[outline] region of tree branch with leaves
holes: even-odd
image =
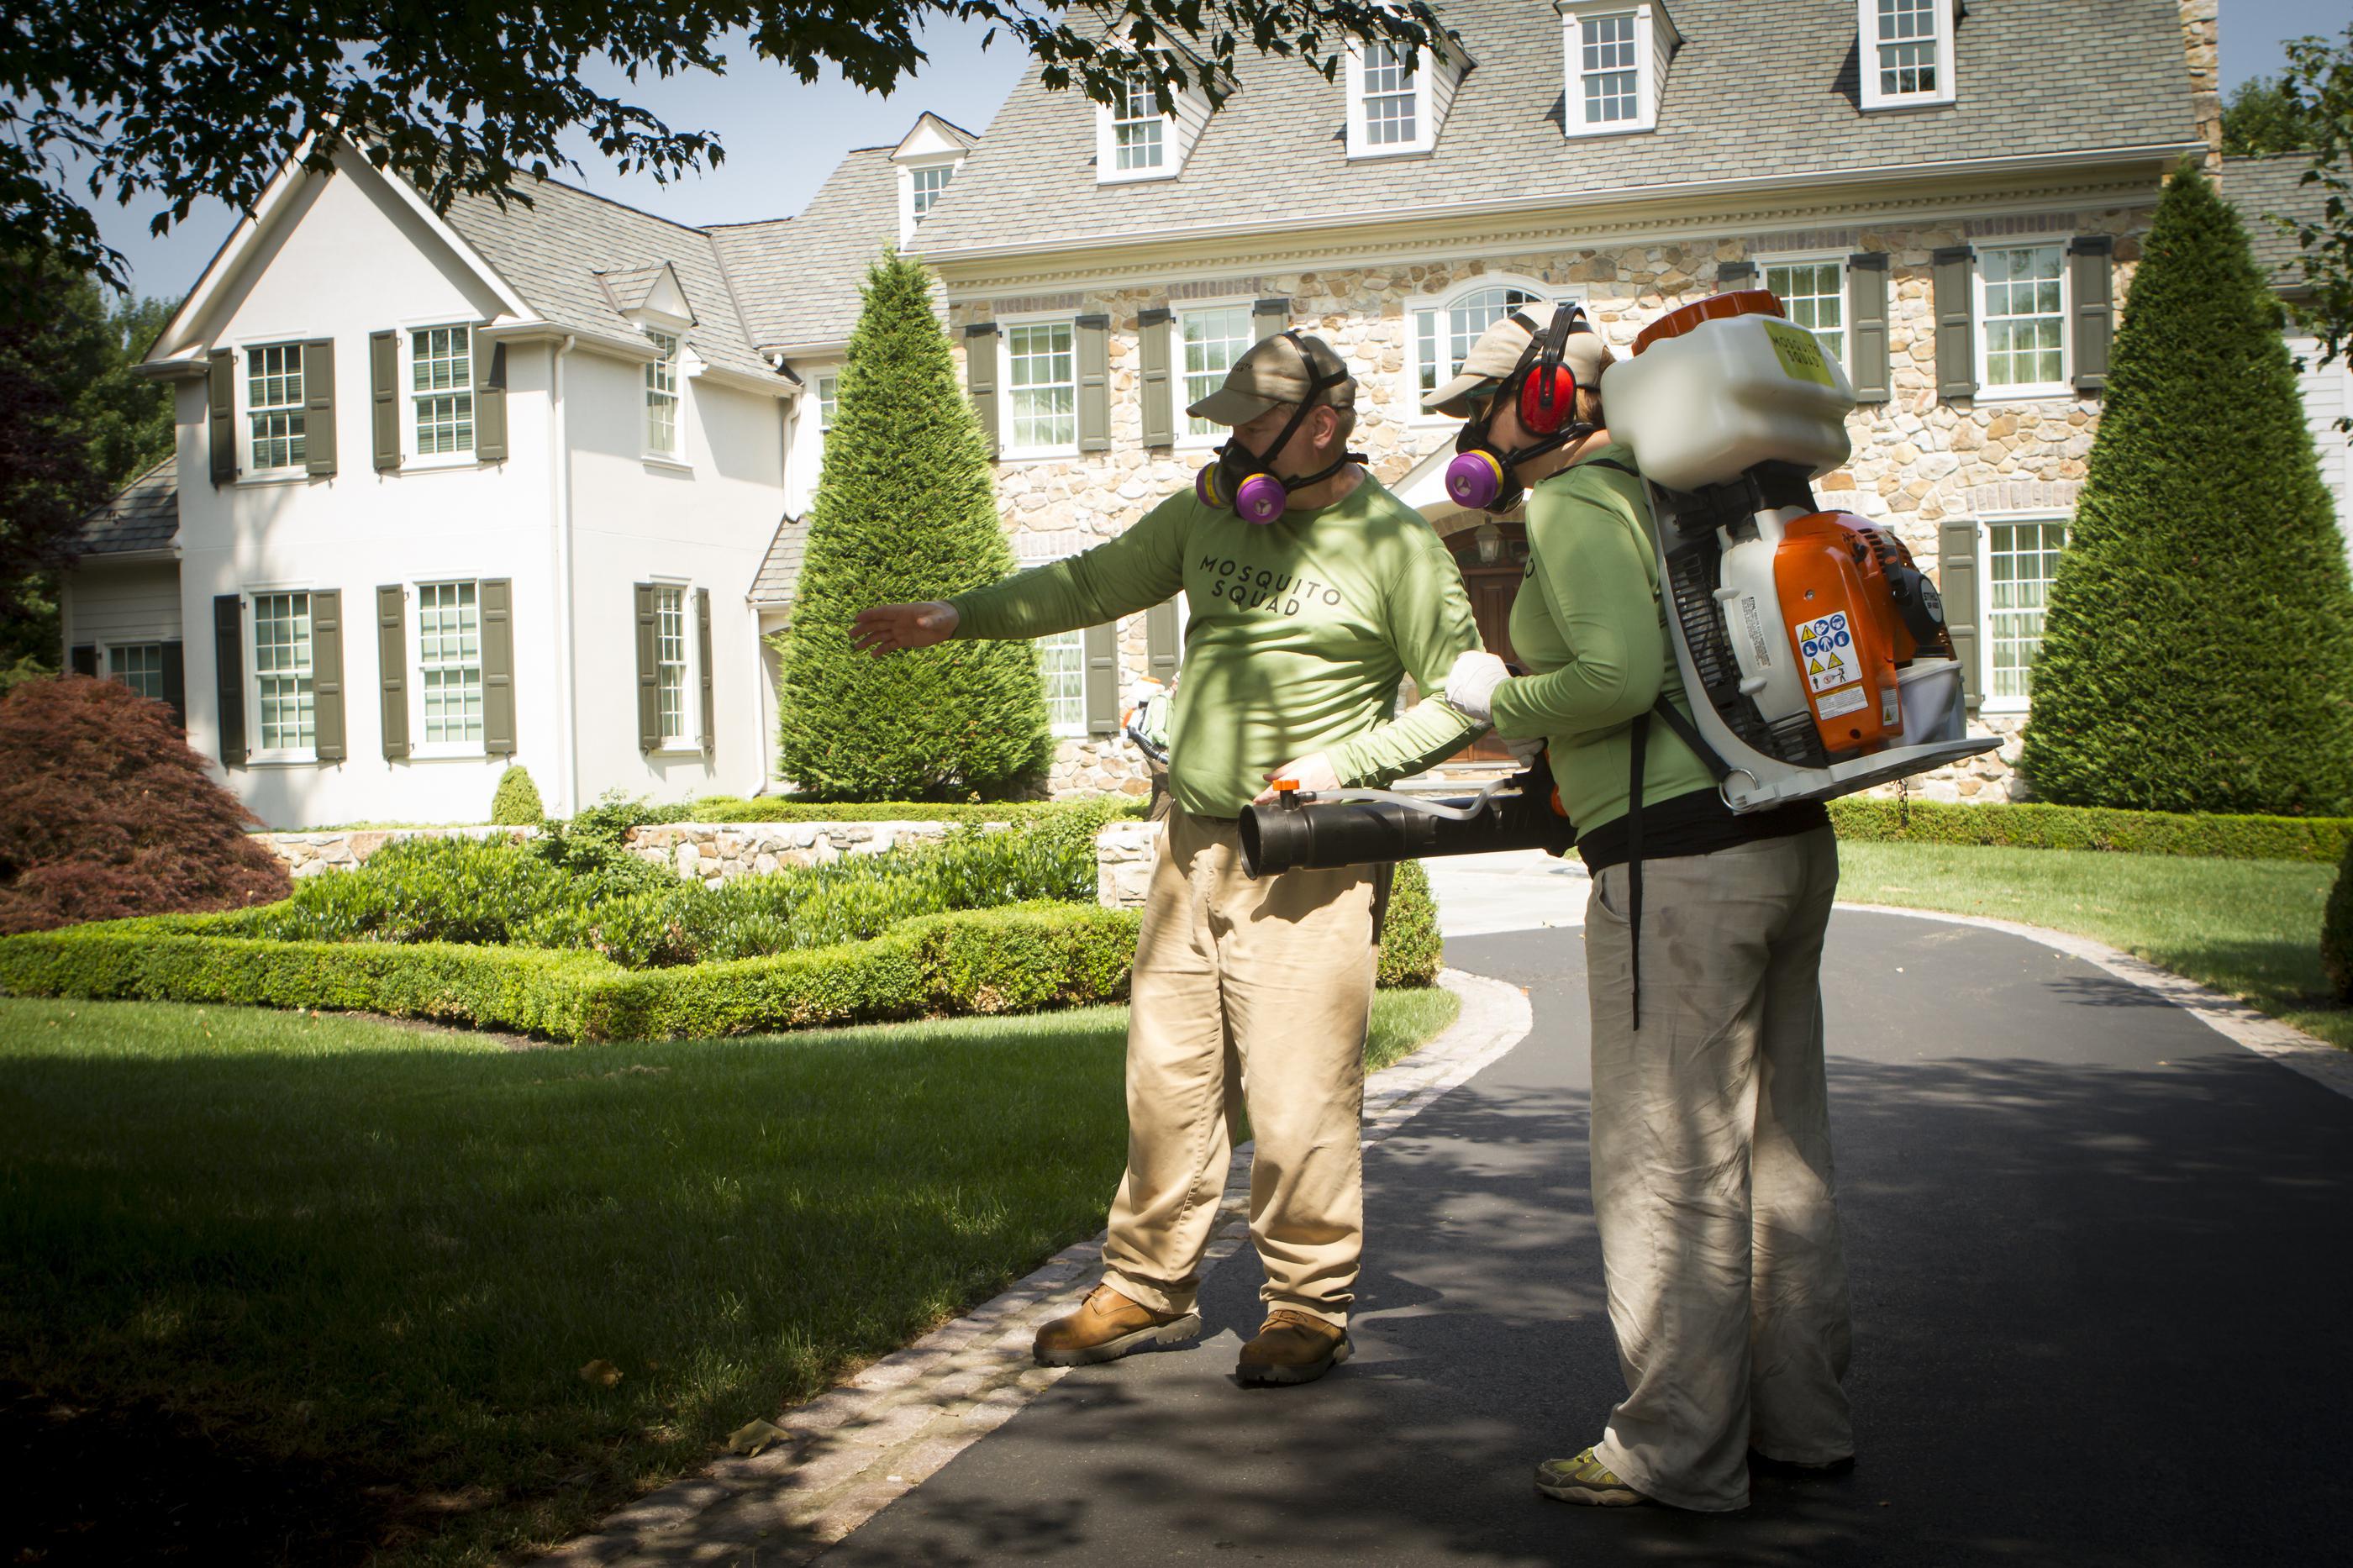
[[[2353,27],[2336,44],[2317,36],[2290,40],[2285,47],[2289,64],[2280,81],[2281,92],[2311,152],[2312,161],[2299,184],[2321,197],[2316,209],[2301,216],[2266,216],[2297,240],[2300,291],[2288,306],[2295,321],[2319,341],[2323,366],[2353,353]],[[2339,429],[2353,430],[2353,419],[2339,419]]]

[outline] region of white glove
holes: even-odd
[[[1483,724],[1493,722],[1492,701],[1495,689],[1510,673],[1503,660],[1483,649],[1470,649],[1460,655],[1449,672],[1442,700],[1465,716]]]
[[[1504,738],[1504,743],[1512,756],[1521,766],[1525,767],[1544,752],[1546,742],[1541,736],[1522,739]]]

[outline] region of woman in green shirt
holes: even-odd
[[[1609,351],[1579,320],[1560,352],[1577,384],[1573,421],[1549,437],[1523,422],[1519,387],[1537,371],[1536,324],[1514,314],[1482,334],[1456,379],[1424,400],[1432,410],[1467,416],[1464,450],[1484,449],[1504,480],[1498,508],[1525,492],[1530,563],[1508,622],[1513,648],[1530,673],[1514,678],[1490,653],[1458,659],[1445,693],[1448,702],[1508,737],[1542,737],[1592,882],[1585,930],[1591,1020],[1591,1175],[1610,1313],[1630,1391],[1592,1447],[1538,1466],[1538,1490],[1561,1500],[1608,1505],[1651,1500],[1713,1512],[1746,1507],[1751,1460],[1825,1468],[1852,1460],[1852,1427],[1841,1383],[1848,1358],[1848,1312],[1827,1123],[1819,972],[1838,875],[1835,842],[1820,803],[1736,816],[1722,803],[1707,768],[1679,736],[1691,713],[1663,618],[1645,489],[1629,448],[1610,437],[1599,388]]]

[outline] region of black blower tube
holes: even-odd
[[[1240,840],[1246,870],[1254,879],[1301,868],[1330,868],[1460,855],[1539,848],[1556,856],[1565,853],[1576,838],[1573,824],[1552,809],[1550,772],[1539,764],[1510,781],[1516,794],[1493,795],[1476,818],[1460,821],[1393,802],[1367,801],[1320,802],[1286,795],[1272,803],[1248,806],[1239,821]],[[1473,796],[1434,803],[1460,809],[1471,805]]]

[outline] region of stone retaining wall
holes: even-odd
[[[304,832],[269,832],[253,835],[288,867],[290,874],[298,879],[332,870],[349,870],[363,864],[385,845],[401,839],[458,837],[482,838],[503,836],[521,839],[533,836],[536,830],[529,827],[470,826],[383,829],[343,829]]]
[[[681,823],[641,826],[630,832],[630,850],[652,863],[670,865],[681,878],[697,879],[714,888],[733,878],[835,861],[846,856],[880,854],[903,845],[942,839],[955,824],[944,821],[881,822],[707,824]]]
[[[1105,908],[1140,908],[1144,907],[1164,825],[1159,822],[1113,822],[1097,835],[1098,902]]]

